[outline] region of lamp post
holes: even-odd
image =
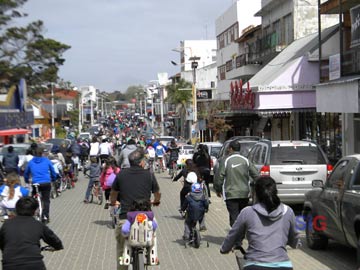
[[[196,140],[197,134],[197,99],[196,80],[196,70],[198,66],[198,62],[200,59],[200,57],[193,56],[188,59],[191,61],[191,67],[193,71],[193,82],[192,89],[193,107],[193,127],[194,133],[192,130],[191,132],[195,136],[193,136]]]

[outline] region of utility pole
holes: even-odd
[[[160,94],[160,102],[161,118],[161,136],[164,136],[164,110],[163,105],[164,107],[163,96],[163,91],[164,87],[160,86],[160,90],[159,88]]]
[[[193,71],[193,81],[192,88],[193,108],[193,123],[190,132],[190,138],[192,138],[196,139],[197,137],[197,99],[196,80],[196,70],[198,66],[198,62],[200,59],[200,57],[193,56],[188,59],[193,62],[191,62],[191,67]]]
[[[55,138],[55,128],[54,113],[55,109],[54,111],[54,86],[52,82],[51,85],[51,113],[52,117],[51,122],[51,130],[52,138]]]

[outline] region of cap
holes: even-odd
[[[186,180],[187,182],[193,184],[197,182],[197,176],[195,172],[189,172],[187,175]]]

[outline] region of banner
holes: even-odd
[[[358,5],[350,9],[351,23],[351,48],[356,47],[360,45],[360,5]]]

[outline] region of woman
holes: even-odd
[[[207,189],[207,193],[210,203],[210,198],[211,196],[209,184],[210,182],[211,160],[207,145],[203,144],[198,145],[198,150],[193,156],[193,160],[197,167],[199,168],[201,179],[205,181],[206,189]]]
[[[244,257],[245,259],[244,270],[289,270],[294,269],[286,251],[286,245],[296,248],[299,242],[299,236],[296,230],[295,223],[295,216],[293,210],[288,206],[281,203],[277,193],[276,182],[270,177],[259,178],[255,183],[255,191],[258,202],[252,206],[248,206],[241,211],[221,247],[220,252],[224,254],[230,252],[236,243],[243,240],[246,234],[249,246]]]

